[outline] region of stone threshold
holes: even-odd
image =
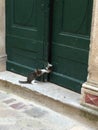
[[[20,96],[40,104],[48,107],[49,108],[66,115],[67,114],[69,114],[71,116],[78,117],[79,114],[82,118],[86,117],[93,120],[95,119],[95,115],[97,118],[96,118],[98,121],[98,111],[96,110],[92,110],[92,109],[88,107],[82,106],[80,100],[81,102],[81,95],[72,91],[59,86],[49,82],[39,82],[35,84],[21,84],[20,85],[19,80],[23,81],[26,80],[26,77],[14,73],[7,71],[3,71],[5,72],[0,72],[0,89],[3,90],[7,91],[9,94],[10,92],[12,93]]]

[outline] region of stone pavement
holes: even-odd
[[[13,94],[2,91],[0,91],[0,130],[97,130],[97,128],[94,128],[95,124],[94,125],[90,125],[81,123],[81,121],[77,120],[74,119],[67,116],[62,115],[59,113],[53,111],[45,107],[41,106],[40,105],[25,99],[18,97],[20,96],[13,95]]]

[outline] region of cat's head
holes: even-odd
[[[52,71],[53,65],[49,63],[48,63],[46,67],[46,70]]]

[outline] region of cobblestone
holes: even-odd
[[[32,117],[37,118],[39,118],[43,116],[48,112],[37,107],[35,107],[29,110],[26,110],[25,113]]]
[[[9,106],[15,109],[21,109],[26,107],[27,106],[23,103],[21,102],[17,102],[19,103],[16,103]]]

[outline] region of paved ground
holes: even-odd
[[[12,94],[9,94],[3,91],[0,91],[0,130],[96,130],[92,128],[89,128],[89,126],[84,126],[83,124],[78,121],[62,115],[53,111],[49,109],[34,103],[29,101],[30,100],[26,100]]]

